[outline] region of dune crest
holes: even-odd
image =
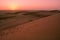
[[[0,40],[59,40],[60,38],[59,39],[60,33],[59,29],[60,31],[60,14],[55,14],[57,15],[54,15],[44,18],[33,21],[22,25],[19,25],[15,28],[9,29],[4,31],[7,33],[7,34],[3,36],[0,36],[1,37]],[[9,33],[8,34],[8,32],[9,32]]]

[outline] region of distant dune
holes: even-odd
[[[59,40],[60,38],[60,14],[57,14],[47,17],[36,20],[35,20],[31,22],[20,25],[17,26],[17,27],[9,29],[4,30],[1,35],[0,38],[0,40]]]
[[[5,13],[3,13],[0,12],[0,31],[3,30],[12,28],[14,25],[14,27],[18,25],[19,25],[33,21],[38,19],[50,16],[54,14],[58,14],[58,11],[57,13],[53,12],[45,11],[17,11],[19,12],[11,11],[3,11],[1,11]],[[6,13],[4,12],[8,12]]]

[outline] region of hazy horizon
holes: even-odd
[[[0,10],[60,10],[60,0],[0,0]]]

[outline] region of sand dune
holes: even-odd
[[[5,34],[0,36],[0,40],[59,40],[60,38],[60,14],[57,14],[47,17],[36,20],[25,24],[19,25],[17,27],[5,30],[4,29]]]

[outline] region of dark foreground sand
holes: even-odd
[[[60,40],[60,14],[57,14],[47,17],[36,20],[22,25],[20,25],[15,28],[4,30],[4,31],[6,34],[0,36],[0,40]]]

